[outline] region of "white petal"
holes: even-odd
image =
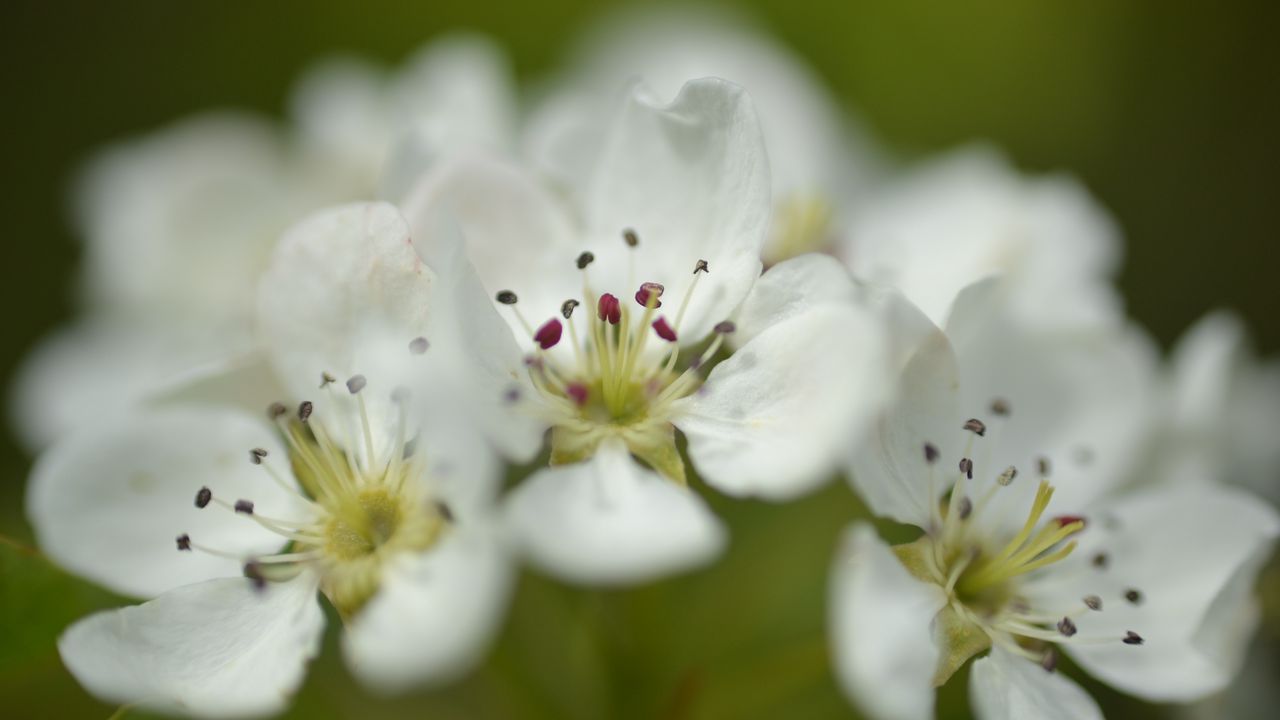
[[[1118,264],[1119,240],[1114,224],[1078,184],[1068,178],[1023,179],[998,155],[984,148],[967,148],[916,170],[864,203],[847,236],[844,254],[856,276],[898,288],[937,324],[943,324],[958,293],[969,284],[994,275],[1008,276],[1017,316],[1027,322],[1068,326],[1107,325],[1120,321],[1120,304],[1109,281]]]
[[[833,476],[851,444],[859,443],[882,404],[889,375],[883,333],[870,312],[852,304],[819,306],[768,328],[712,370],[701,390],[680,403],[673,422],[688,437],[688,454],[704,479],[719,490],[737,496],[758,496],[780,501],[808,492]]]
[[[408,557],[389,570],[377,595],[348,623],[343,639],[347,663],[366,685],[385,692],[399,691],[418,683],[440,683],[459,677],[481,660],[506,608],[513,575],[507,555],[492,528],[484,526],[484,517],[464,518],[439,545],[416,557]]]
[[[351,204],[323,211],[299,223],[282,238],[259,292],[259,321],[266,349],[291,401],[314,400],[317,417],[338,441],[361,448],[357,402],[341,384],[356,374],[365,375],[368,385],[361,393],[371,419],[375,452],[387,447],[394,432],[397,409],[390,397],[396,387],[409,384],[422,368],[408,348],[417,337],[433,338],[435,272],[424,264],[413,249],[407,225],[393,206],[383,203]],[[317,388],[324,372],[338,379],[332,397]]]
[[[992,479],[1011,464],[1028,476],[1040,457],[1049,459],[1056,489],[1052,512],[1064,514],[1083,512],[1093,500],[1128,480],[1150,429],[1155,386],[1156,352],[1150,339],[1136,326],[1066,329],[1026,324],[1010,307],[1017,299],[1007,281],[992,279],[968,287],[958,297],[946,330],[959,361],[961,397],[956,427],[972,416],[988,423],[987,437],[978,439],[956,430],[958,440],[973,441],[974,477]],[[1007,504],[1020,509],[1029,507],[1036,482],[1016,482],[1001,494]],[[1004,400],[1011,410],[1008,418],[993,417],[990,408],[996,398]],[[954,469],[958,456],[944,454],[944,466]],[[1009,512],[1007,519],[1015,528],[1022,520]]]
[[[506,520],[515,542],[544,570],[571,581],[586,584],[622,584],[639,583],[706,563],[721,551],[726,541],[724,527],[696,494],[640,466],[618,442],[605,442],[590,461],[541,470],[528,478],[507,497]]]
[[[74,624],[59,638],[58,649],[67,668],[93,694],[110,702],[137,703],[149,709],[206,717],[233,717],[272,714],[283,710],[305,676],[306,663],[318,652],[325,619],[316,599],[314,578],[305,575],[287,583],[271,583],[259,591],[245,578],[228,578],[183,586],[139,606],[97,613]]]
[[[258,447],[269,450],[268,460],[286,476],[290,475],[285,454],[267,423],[226,409],[172,409],[152,411],[114,420],[66,439],[42,455],[33,471],[27,495],[27,510],[41,547],[62,566],[118,592],[147,598],[178,586],[215,577],[240,575],[240,562],[198,552],[178,552],[174,539],[185,532],[196,542],[218,550],[246,556],[277,551],[286,541],[246,518],[212,505],[201,510],[193,506],[197,491],[205,485],[223,500],[250,499],[264,515],[306,521],[305,508],[272,481],[264,468],[250,463],[249,450]]]
[[[958,408],[959,381],[957,363],[952,347],[943,333],[935,329],[923,338],[903,370],[888,408],[875,423],[865,444],[851,449],[850,481],[874,513],[928,529],[937,496],[945,490],[950,464],[958,461],[958,428],[962,422]],[[933,445],[942,456],[932,465],[926,461],[925,444]]]
[[[735,316],[736,331],[730,339],[738,348],[769,327],[819,306],[825,305],[846,306],[858,302],[861,294],[845,267],[837,259],[821,254],[806,254],[780,263],[772,267],[756,281]]]
[[[458,34],[435,39],[410,58],[392,85],[393,102],[398,121],[398,136],[383,177],[384,197],[401,199],[424,172],[443,157],[465,151],[505,152],[513,139],[516,114],[514,86],[509,65],[500,47],[481,35]]]
[[[975,715],[982,720],[1021,720],[1025,718],[1037,718],[1045,720],[1102,720],[1103,716],[1095,701],[1076,683],[1060,674],[1046,672],[1041,666],[996,647],[989,656],[973,662],[970,678],[970,700]]]
[[[714,324],[729,317],[760,273],[760,254],[769,220],[769,173],[764,147],[753,106],[742,88],[720,80],[706,79],[689,82],[670,105],[663,106],[640,87],[632,92],[610,132],[596,166],[584,210],[589,246],[597,256],[592,278],[599,291],[610,291],[625,299],[635,293],[626,280],[662,282],[673,300],[682,298],[699,259],[708,261],[710,272],[700,279],[681,328],[681,336],[695,342],[705,336]],[[623,229],[636,230],[641,245],[632,251],[619,240]],[[634,256],[634,271],[630,270],[629,252]]]
[[[836,677],[843,691],[867,716],[880,720],[925,720],[933,716],[934,698],[933,676],[939,661],[939,650],[934,641],[932,625],[935,614],[947,603],[942,588],[914,579],[870,525],[860,523],[846,530],[832,568],[829,613]]]
[[[1078,618],[1080,636],[1110,638],[1110,643],[1070,645],[1066,648],[1085,670],[1124,691],[1152,701],[1190,701],[1224,688],[1238,669],[1258,617],[1251,590],[1260,566],[1265,561],[1280,530],[1280,519],[1267,504],[1243,492],[1218,488],[1186,487],[1167,490],[1155,490],[1108,504],[1090,517],[1097,520],[1086,532],[1069,565],[1045,574],[1031,592],[1036,604],[1062,606],[1090,593],[1103,598],[1104,610]],[[1089,559],[1099,550],[1107,553],[1110,562],[1105,572],[1088,567]],[[1130,646],[1119,642],[1131,630],[1146,640],[1143,646]],[[1126,602],[1125,593],[1132,588],[1141,592],[1140,603]]]
[[[414,228],[415,242],[423,256],[432,260],[436,243],[449,240],[438,229],[447,218],[457,224],[465,243],[465,255],[474,267],[490,301],[498,291],[511,290],[519,297],[518,308],[535,327],[550,317],[557,317],[562,303],[569,297],[581,298],[582,280],[574,262],[583,248],[558,200],[520,168],[493,160],[475,157],[448,164],[429,174],[407,199],[404,212]],[[529,333],[507,307],[501,313],[526,346],[533,344]]]
[[[120,309],[187,323],[234,318],[242,321],[252,313],[252,291],[276,238],[297,213],[307,208],[304,198],[295,197],[294,180],[286,164],[283,144],[275,128],[258,118],[220,113],[192,118],[152,135],[114,147],[93,162],[77,187],[77,218],[86,242],[85,264],[89,294],[96,310]]]
[[[42,340],[24,360],[15,379],[11,409],[13,426],[30,449],[39,449],[66,433],[127,412],[148,395],[175,381],[190,368],[227,357],[247,347],[247,334],[226,327],[185,323],[175,326],[163,321],[143,322],[102,318],[85,321],[62,329]]]

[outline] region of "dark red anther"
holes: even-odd
[[[654,308],[659,308],[663,305],[659,299],[665,291],[664,286],[658,283],[652,282],[644,282],[635,295],[635,300],[640,306],[648,307],[651,301]]]
[[[589,393],[588,387],[584,384],[576,382],[571,382],[566,385],[566,392],[568,396],[577,406],[581,407],[585,405],[588,399]]]
[[[1082,525],[1081,530],[1086,522],[1086,518],[1082,516],[1066,515],[1054,518],[1054,520],[1061,528],[1078,522]]]
[[[558,319],[552,318],[540,327],[534,335],[534,339],[543,350],[549,349],[555,346],[561,339],[563,328],[562,324]]]
[[[660,338],[669,342],[675,342],[677,338],[676,332],[670,326],[664,317],[660,317],[652,323],[652,327]]]
[[[621,314],[621,307],[620,302],[617,297],[608,293],[604,293],[599,299],[597,305],[597,314],[599,319],[607,321],[610,324],[616,325],[620,322]]]

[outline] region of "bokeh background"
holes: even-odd
[[[759,0],[743,4],[763,25],[797,50],[895,154],[912,158],[975,139],[994,140],[1027,170],[1067,170],[1079,176],[1121,223],[1129,245],[1121,283],[1131,311],[1165,346],[1208,309],[1227,306],[1243,314],[1262,352],[1280,351],[1278,226],[1280,150],[1280,3],[1027,2],[1023,0],[828,2],[817,0]],[[462,28],[488,33],[507,47],[519,80],[532,80],[555,68],[574,34],[614,3],[560,0],[519,3],[369,0],[358,3],[133,0],[128,3],[9,0],[0,12],[0,75],[3,79],[3,280],[0,284],[0,380],[6,388],[18,360],[42,334],[70,318],[79,246],[67,223],[67,188],[79,161],[96,147],[210,107],[241,107],[280,116],[291,82],[310,62],[339,50],[393,64],[440,32]],[[637,718],[844,717],[852,714],[830,680],[823,632],[826,573],[835,536],[859,507],[845,485],[837,483],[813,498],[779,507],[707,496],[730,523],[735,545],[715,568],[627,592],[578,591],[526,572],[501,641],[483,670],[459,685],[392,702],[371,699],[345,675],[331,634],[293,713],[298,717],[438,717]],[[106,717],[114,711],[83,693],[61,667],[52,642],[62,627],[87,611],[117,603],[111,596],[64,575],[30,552],[21,496],[30,460],[7,431],[0,435],[0,686],[0,714],[9,717]],[[1090,686],[1112,717],[1166,715]],[[953,681],[942,706],[946,717],[967,717],[960,683]]]

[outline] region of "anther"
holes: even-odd
[[[693,274],[705,273],[709,273],[709,266],[706,260],[700,259],[696,262]]]
[[[937,447],[930,443],[925,443],[923,447],[924,457],[927,463],[932,464],[936,462],[940,456],[940,453]]]
[[[1084,524],[1086,523],[1086,518],[1082,516],[1070,515],[1065,515],[1054,518],[1054,521],[1061,527],[1077,523]]]
[[[1007,401],[1001,398],[997,398],[992,401],[990,408],[991,412],[997,416],[1006,417],[1010,414],[1010,407]]]
[[[191,551],[191,546],[189,534],[184,533],[176,537],[177,550],[182,551]]]
[[[1083,598],[1083,602],[1090,610],[1097,611],[1102,611],[1102,599],[1096,595],[1090,595]]]
[[[609,293],[605,293],[599,297],[597,304],[597,315],[599,319],[614,325],[619,323],[621,316],[621,304],[617,297]]]
[[[659,308],[663,306],[660,298],[666,290],[662,284],[654,282],[643,282],[634,297],[637,303],[643,307],[648,307],[652,300],[653,308]]]
[[[630,228],[625,228],[622,233],[623,238],[628,247],[636,247],[639,243],[638,233]]]
[[[676,342],[677,336],[675,332],[669,325],[664,317],[660,317],[652,323],[652,327],[660,338],[669,342]]]
[[[258,562],[251,562],[244,564],[243,571],[244,575],[251,581],[255,590],[263,590],[266,586],[266,579]]]
[[[1052,673],[1056,670],[1058,659],[1057,654],[1053,649],[1048,649],[1041,658],[1040,665],[1047,672]]]
[[[314,410],[314,404],[310,401],[303,401],[298,408],[298,417],[300,421],[307,422],[311,416]]]
[[[562,335],[563,327],[559,320],[552,318],[540,327],[534,335],[534,339],[542,350],[546,350],[555,346],[560,340]]]
[[[1095,568],[1104,569],[1109,565],[1109,557],[1106,553],[1100,552],[1093,556],[1091,563]]]
[[[205,508],[212,500],[212,491],[207,487],[201,487],[199,491],[197,492],[195,500],[195,506],[201,509]]]
[[[1143,599],[1142,593],[1138,589],[1129,588],[1124,594],[1125,600],[1134,605],[1137,605],[1141,603]]]
[[[275,402],[268,407],[267,412],[269,418],[275,420],[289,412],[283,403]]]
[[[507,389],[503,397],[505,402],[514,404],[519,401],[521,397],[521,390],[517,387],[512,387]]]
[[[352,394],[357,394],[366,387],[367,383],[365,376],[357,374],[346,381],[347,390]]]
[[[261,448],[254,448],[249,451],[250,460],[252,464],[258,465],[262,464],[263,460],[268,456],[268,450]]]
[[[1122,640],[1123,643],[1129,645],[1141,645],[1144,643],[1144,639],[1139,635],[1132,631],[1126,631],[1126,635]]]
[[[1002,486],[1009,486],[1017,476],[1017,469],[1013,466],[1009,466],[996,479],[998,484]]]
[[[240,499],[235,502],[234,509],[236,513],[251,515],[254,513],[254,503],[248,500]]]
[[[1049,459],[1043,456],[1037,459],[1037,466],[1039,473],[1042,477],[1048,477],[1050,473],[1050,464]]]
[[[971,480],[973,477],[973,463],[971,459],[967,458],[962,458],[959,463],[959,468],[960,472],[964,473],[967,479]]]
[[[336,377],[331,374],[327,372],[321,372],[321,380],[319,388],[322,389],[335,382],[336,382]]]
[[[1063,636],[1068,637],[1074,636],[1078,631],[1074,622],[1068,617],[1063,617],[1057,624],[1057,629]]]
[[[418,337],[409,342],[409,349],[412,354],[419,355],[424,354],[429,347],[429,343],[425,337]]]
[[[986,428],[985,424],[981,421],[975,418],[971,418],[964,423],[963,428],[981,437],[985,436]]]
[[[595,259],[593,253],[584,250],[576,259],[576,265],[579,270],[582,270],[589,266]]]
[[[570,319],[574,311],[579,306],[580,302],[574,299],[569,299],[562,303],[561,310],[561,314],[566,320]]]
[[[736,330],[736,325],[731,321],[726,320],[718,323],[713,328],[714,332],[722,335],[733,334]]]
[[[435,504],[436,511],[445,522],[451,523],[455,523],[455,516],[450,506],[443,501],[436,501]]]
[[[506,305],[512,305],[516,304],[518,299],[516,294],[509,290],[501,290],[496,295],[497,302]]]
[[[960,519],[965,520],[972,514],[973,508],[973,503],[967,496],[960,499],[957,507]]]
[[[589,396],[589,390],[587,386],[581,383],[573,382],[567,384],[565,389],[568,396],[579,408],[585,405]]]

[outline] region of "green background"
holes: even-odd
[[[973,139],[996,140],[1027,170],[1066,169],[1079,175],[1120,221],[1129,242],[1122,284],[1132,313],[1166,345],[1206,310],[1227,305],[1247,318],[1263,351],[1280,349],[1280,323],[1274,319],[1280,255],[1275,251],[1280,114],[1280,4],[1265,2],[985,2],[761,0],[747,4],[767,27],[798,50],[894,152],[913,157]],[[490,33],[506,46],[522,80],[554,68],[572,34],[612,4],[559,0],[502,4],[475,2],[43,2],[9,0],[0,11],[0,75],[3,79],[4,271],[0,300],[7,322],[0,336],[0,378],[7,382],[18,360],[40,335],[69,318],[78,247],[65,219],[66,188],[79,159],[104,142],[145,131],[206,107],[247,107],[279,115],[292,79],[312,61],[335,51],[350,51],[392,64],[441,31],[464,28]],[[839,529],[859,510],[849,491],[837,483],[813,498],[781,507],[725,500],[702,488],[731,526],[734,545],[726,560],[706,571],[624,593],[576,591],[526,573],[499,645],[482,671],[458,686],[389,703],[371,699],[344,674],[331,633],[294,711],[298,717],[840,717],[851,713],[829,680],[823,626],[827,563]],[[58,573],[38,557],[7,543],[0,546],[0,715],[106,717],[113,710],[90,699],[62,670],[52,644],[61,627],[90,609],[113,605],[110,596]],[[22,487],[30,460],[8,435],[0,436],[0,532],[22,543],[31,537],[21,515]],[[1095,687],[1110,716],[1158,713]],[[944,696],[944,715],[968,715],[955,681]]]

